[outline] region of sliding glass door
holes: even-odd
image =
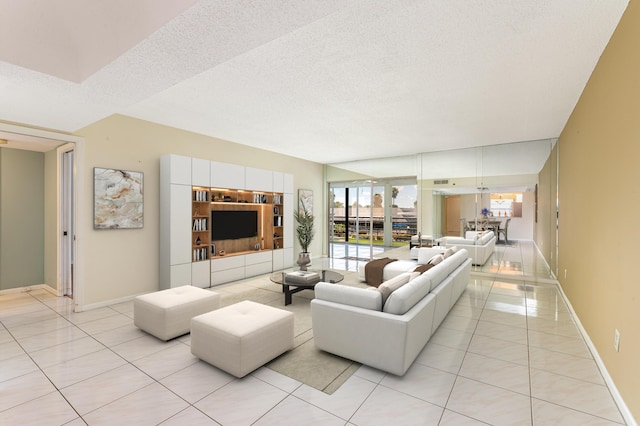
[[[330,194],[329,213],[329,242],[333,244],[349,244],[371,247],[368,254],[370,258],[374,247],[390,247],[408,244],[412,235],[417,234],[416,203],[417,196],[416,191],[417,186],[415,179],[400,179],[384,181],[372,181],[368,180],[349,182],[331,183],[329,189]]]

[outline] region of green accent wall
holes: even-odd
[[[9,149],[0,149],[0,290],[44,284],[44,153]]]

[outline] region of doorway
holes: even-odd
[[[461,236],[460,218],[461,206],[461,198],[458,194],[458,196],[452,196],[446,197],[445,206],[446,213],[445,218],[446,223],[445,226],[446,231],[445,236]]]
[[[44,284],[39,285],[44,289],[59,296],[66,294],[73,295],[74,311],[79,312],[83,310],[83,290],[84,274],[81,239],[77,238],[77,230],[83,222],[84,214],[77,208],[86,185],[77,176],[83,176],[84,139],[80,137],[0,122],[0,138],[8,140],[12,149],[44,152],[45,181],[47,186],[44,206],[46,217],[52,221],[45,221],[44,236]],[[66,242],[62,240],[65,230],[67,234]],[[62,177],[66,174],[68,178]]]

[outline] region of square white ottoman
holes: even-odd
[[[190,322],[193,317],[220,308],[220,294],[193,286],[187,285],[138,296],[134,300],[134,325],[143,330],[165,341],[190,332]]]
[[[291,312],[249,301],[243,301],[193,318],[191,322],[191,353],[201,359],[237,377],[242,377],[283,353],[293,348],[294,342],[294,316]]]

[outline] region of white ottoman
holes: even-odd
[[[195,317],[191,321],[191,353],[201,359],[237,377],[242,377],[246,375],[279,355],[293,348],[294,342],[294,316],[291,312],[249,301],[244,301]]]
[[[193,317],[217,309],[220,305],[220,294],[193,286],[187,285],[138,296],[134,300],[134,325],[143,330],[165,341],[190,332],[190,322]]]

